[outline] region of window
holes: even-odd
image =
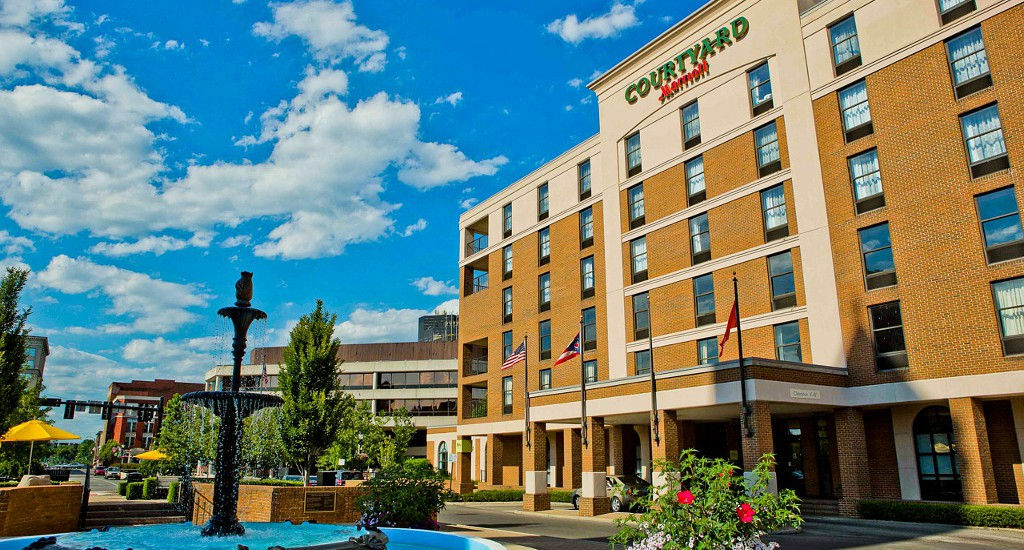
[[[503,414],[511,414],[513,411],[513,380],[512,376],[506,376],[502,378],[502,410]]]
[[[975,0],[938,0],[938,4],[942,23],[945,24],[961,17],[975,10],[976,6]]]
[[[642,182],[627,189],[629,224],[630,229],[638,227],[645,223],[645,217],[643,184]]]
[[[839,106],[841,110],[845,141],[848,143],[873,133],[873,128],[865,81],[862,80],[840,90],[838,94]]]
[[[594,256],[589,256],[581,260],[581,297],[585,299],[594,296],[595,290],[595,285]]]
[[[876,148],[863,153],[850,157],[848,163],[855,201],[855,209],[858,214],[881,208],[885,203]]]
[[[538,278],[539,311],[543,312],[549,310],[551,305],[551,286],[550,273],[543,273]]]
[[[693,265],[705,262],[711,259],[709,227],[707,212],[694,217],[689,220],[689,224],[691,247],[691,257]]]
[[[550,260],[550,227],[545,227],[538,232],[538,265],[546,265]]]
[[[646,241],[645,237],[641,237],[630,241],[630,249],[631,267],[632,283],[636,283],[647,280],[647,260]]]
[[[512,331],[507,331],[502,333],[502,352],[503,350],[502,361],[507,360],[514,350],[513,347]]]
[[[543,390],[551,388],[551,368],[547,369],[543,369],[539,371],[539,389]]]
[[[583,310],[582,313],[583,322],[582,347],[583,350],[592,350],[597,348],[597,336],[596,313],[596,309],[592,307]]]
[[[1024,353],[1024,278],[1016,278],[992,283],[993,297],[1000,328],[1000,333],[1004,355],[1015,355]]]
[[[544,182],[538,189],[538,221],[546,219],[549,214],[549,190],[548,183]]]
[[[512,301],[513,297],[512,287],[505,287],[502,292],[503,316],[503,323],[508,323],[512,321],[513,307]]]
[[[794,277],[791,250],[767,257],[768,263],[772,295],[772,309],[776,310],[796,306],[795,281]]]
[[[774,333],[777,358],[782,361],[801,362],[802,357],[799,324],[795,321],[774,326]]]
[[[649,374],[651,371],[651,350],[642,350],[634,353],[635,373],[637,375]]]
[[[949,57],[949,67],[953,77],[953,90],[956,94],[957,99],[992,86],[992,75],[988,67],[988,56],[985,52],[985,43],[981,37],[981,27],[976,27],[964,33],[946,41],[946,52]]]
[[[891,286],[897,284],[897,279],[891,246],[891,242],[888,222],[858,230],[866,280],[866,286],[868,290]]]
[[[948,407],[938,406],[924,408],[915,418],[913,428],[921,497],[924,500],[961,501],[963,497],[961,481],[957,466],[955,437],[950,413]]]
[[[970,165],[971,176],[975,178],[1009,168],[1009,162],[1004,141],[998,109],[996,103],[960,116],[961,123]]]
[[[512,245],[508,245],[502,248],[502,266],[503,280],[511,279],[513,271],[513,252]]]
[[[781,162],[776,123],[774,121],[755,130],[754,133],[756,149],[757,163],[759,173],[759,177],[764,177],[777,171],[781,170]]]
[[[544,320],[539,323],[539,356],[540,360],[551,359],[551,320]]]
[[[585,248],[590,246],[593,244],[594,234],[593,211],[591,206],[579,212],[579,222],[580,244],[581,248]]]
[[[714,288],[712,274],[709,273],[693,279],[693,287],[695,306],[696,326],[698,327],[714,323],[716,318]]]
[[[510,203],[503,206],[503,237],[507,238],[511,236],[512,232],[512,204]]]
[[[698,365],[713,365],[718,363],[718,343],[716,337],[711,337],[697,340]]]
[[[681,108],[681,112],[684,138],[684,150],[700,144],[701,140],[698,104],[696,100]]]
[[[597,360],[587,360],[583,362],[584,374],[586,382],[597,382]]]
[[[487,416],[488,412],[487,391],[487,387],[470,387],[470,398],[468,406],[468,410],[465,415],[470,418],[478,418]]]
[[[861,65],[861,55],[854,16],[852,14],[828,28],[832,50],[836,77]]]
[[[772,92],[770,78],[769,66],[767,61],[757,67],[749,71],[747,75],[753,116],[761,114],[773,108]]]
[[[591,170],[590,161],[589,159],[578,165],[578,188],[580,201],[591,197]]]
[[[691,206],[706,200],[706,192],[703,159],[701,155],[686,162],[684,168],[687,181],[688,205]]]
[[[784,186],[780,184],[761,192],[761,202],[763,213],[763,220],[765,236],[765,241],[769,242],[789,235]]]
[[[884,370],[904,367],[908,365],[902,321],[900,305],[898,301],[869,306],[869,314],[874,346],[876,365],[879,370]]]
[[[975,197],[985,245],[986,256],[989,263],[994,263],[1024,256],[1024,233],[1022,229],[1014,187],[1008,187],[980,195]]]
[[[637,132],[626,138],[626,152],[627,178],[640,173],[642,170],[640,140],[640,134]]]
[[[649,299],[649,294],[646,292],[633,295],[632,300],[634,339],[637,340],[645,339],[650,337],[650,322]]]

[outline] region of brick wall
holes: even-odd
[[[1012,413],[1011,405],[1009,400],[985,401],[983,405],[992,460],[992,464],[998,498],[999,503],[1018,504],[1018,492],[1013,470],[1013,465],[1021,462],[1021,458]]]
[[[355,501],[368,490],[361,487],[278,487],[247,485],[239,485],[238,518],[240,522],[280,522],[287,521],[298,523],[313,520],[319,523],[336,524],[353,524],[361,517]],[[203,524],[209,520],[213,490],[212,484],[197,484],[193,520],[196,525]],[[305,494],[310,493],[323,493],[332,491],[335,495],[335,510],[326,512],[305,511]]]
[[[866,444],[866,451],[871,468],[870,475],[870,483],[871,497],[881,499],[901,499],[901,492],[891,412],[887,409],[864,410],[864,424]]]
[[[67,485],[12,488],[0,488],[0,537],[35,535],[70,532],[78,529],[82,498],[83,486],[76,484]]]

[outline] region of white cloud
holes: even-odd
[[[114,41],[104,36],[95,36],[93,39],[95,45],[94,54],[98,59],[102,59],[108,56],[116,45]]]
[[[564,110],[568,112],[569,111],[573,110],[573,106],[568,104],[564,106]]]
[[[130,317],[131,322],[127,324],[108,324],[99,326],[96,331],[103,333],[125,334],[132,333],[164,333],[173,331],[194,320],[196,316],[187,309],[196,306],[205,306],[210,296],[203,293],[193,285],[175,283],[152,278],[148,275],[108,265],[97,264],[85,258],[72,258],[65,255],[60,255],[53,258],[45,269],[37,274],[36,281],[43,287],[58,290],[66,294],[101,293],[111,300],[111,307],[106,310],[107,314]]]
[[[427,221],[421,217],[416,223],[406,226],[402,232],[402,236],[408,237],[417,232],[421,231],[427,227]]]
[[[412,281],[411,284],[422,292],[425,296],[437,296],[449,294],[458,294],[458,288],[446,282],[436,280],[432,277],[422,277]]]
[[[588,79],[592,81],[602,75],[603,73],[604,72],[599,69],[595,69],[590,75]]]
[[[442,303],[435,308],[432,312],[434,314],[459,314],[459,298],[453,298]]]
[[[162,47],[166,50],[183,50],[185,47],[184,43],[182,43],[176,40],[171,39],[164,42]]]
[[[210,339],[201,338],[176,342],[167,341],[162,336],[154,339],[132,339],[123,347],[122,356],[125,360],[147,365],[153,365],[179,373],[190,375],[190,380],[203,380],[205,371],[214,366],[218,356],[204,352],[211,350]]]
[[[25,27],[37,21],[50,20],[57,24],[79,32],[84,29],[83,25],[68,21],[67,16],[71,14],[71,9],[64,5],[64,0],[3,0],[0,4],[0,25],[20,27]]]
[[[388,309],[380,311],[359,308],[352,312],[348,319],[339,324],[335,328],[335,335],[344,343],[394,342],[411,341],[416,341],[418,334],[418,318],[429,313],[425,310],[411,309]]]
[[[399,47],[395,49],[396,54],[401,60],[405,60],[407,56],[407,49],[404,45]]]
[[[617,36],[622,30],[630,28],[639,24],[634,6],[620,3],[614,3],[609,12],[600,15],[589,17],[580,21],[576,14],[571,14],[551,22],[546,27],[548,32],[559,35],[564,41],[574,44],[578,44],[588,38],[607,38]]]
[[[201,38],[200,37],[199,41],[202,46],[207,47],[211,44],[210,43],[208,40]]]
[[[567,84],[571,87],[576,88],[580,88],[583,84],[584,83],[582,79],[577,77],[568,81]]]
[[[224,248],[228,248],[240,246],[248,246],[251,241],[251,237],[248,235],[235,235],[237,236],[232,236],[225,239],[219,245]]]
[[[412,155],[406,159],[398,173],[399,178],[406,183],[421,189],[426,189],[464,180],[481,175],[494,175],[500,167],[507,163],[508,159],[503,155],[480,161],[473,161],[451,144],[421,142],[414,145]]]
[[[113,257],[118,257],[136,254],[149,253],[159,256],[169,251],[181,250],[189,246],[204,248],[208,247],[212,238],[212,234],[206,233],[197,233],[187,240],[177,238],[169,236],[150,236],[139,239],[133,242],[122,241],[118,242],[100,242],[94,245],[88,250],[92,253]]]
[[[386,60],[385,52],[389,39],[383,31],[370,29],[357,23],[355,11],[350,0],[337,3],[326,0],[298,0],[291,2],[270,3],[273,13],[273,22],[258,22],[253,27],[253,33],[278,42],[291,35],[296,35],[304,41],[317,59],[331,64],[346,58],[352,58],[363,71],[376,72],[383,70]]]
[[[447,103],[454,107],[463,100],[463,94],[461,91],[457,91],[450,94],[436,98],[433,104],[440,104]]]
[[[26,237],[12,235],[6,230],[0,230],[0,248],[5,253],[9,255],[16,255],[28,250],[34,250],[34,242]]]
[[[473,197],[469,197],[460,201],[459,205],[461,209],[466,210],[470,209],[478,203],[479,203],[479,199]]]

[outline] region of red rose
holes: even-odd
[[[688,505],[694,501],[694,496],[689,490],[685,490],[677,493],[677,500],[679,504]]]
[[[747,503],[743,503],[737,508],[736,513],[741,522],[745,523],[749,523],[753,520],[755,513],[754,509]]]

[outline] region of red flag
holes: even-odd
[[[734,301],[723,337],[720,342],[719,356],[721,356],[724,350],[724,347],[729,338],[731,331],[738,326],[738,304]]]

